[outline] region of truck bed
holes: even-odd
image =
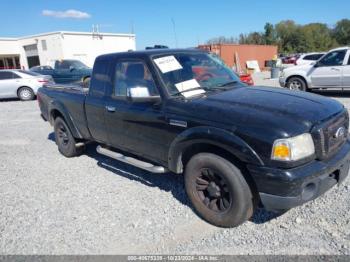
[[[69,84],[70,85],[58,84],[53,85],[49,85],[41,88],[39,93],[40,97],[40,105],[43,117],[48,120],[50,120],[49,112],[52,110],[50,108],[51,104],[62,104],[62,109],[64,109],[71,119],[78,132],[82,138],[86,138],[91,137],[87,125],[85,110],[85,99],[88,92],[88,88],[83,88],[79,85]]]

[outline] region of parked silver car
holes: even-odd
[[[20,70],[0,70],[0,99],[7,98],[15,98],[17,97],[22,100],[25,101],[34,99],[38,89],[44,85],[44,84],[53,83],[52,76],[41,75],[30,71]]]
[[[341,47],[331,50],[317,61],[309,65],[301,65],[287,68],[282,71],[279,80],[281,86],[291,89],[296,90],[306,91],[310,89],[322,89],[335,88],[350,89],[350,46],[348,47]]]

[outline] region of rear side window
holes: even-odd
[[[305,60],[315,60],[314,57],[314,55],[308,55],[303,58]]]
[[[0,71],[0,80],[9,80],[7,79],[21,78],[18,75],[13,73],[13,72],[4,71]]]
[[[19,72],[27,75],[34,76],[39,76],[40,74],[30,71],[20,70],[17,71]]]
[[[318,60],[325,54],[315,54],[314,56],[314,60]]]
[[[315,61],[322,57],[324,55],[322,54],[315,54],[311,55],[308,55],[303,58],[305,60]]]
[[[106,83],[111,82],[110,78],[108,74],[109,64],[109,60],[105,59],[96,59],[95,64],[94,62],[93,74],[91,78],[90,87],[90,94],[94,96],[98,96],[100,97],[104,96]]]
[[[62,60],[64,61],[56,61],[55,66],[56,69],[69,69],[71,65],[71,62],[66,60]]]

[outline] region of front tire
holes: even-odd
[[[34,99],[35,97],[34,91],[31,88],[27,87],[21,87],[18,91],[18,96],[20,100],[25,101],[29,101]]]
[[[63,119],[59,117],[55,118],[54,126],[55,140],[58,147],[59,152],[63,155],[67,157],[74,157],[80,155],[83,151],[84,147],[77,147],[76,145],[76,141],[67,125]]]
[[[287,84],[287,88],[289,88],[291,90],[303,91],[307,91],[307,85],[305,81],[299,77],[292,77],[288,80]]]
[[[216,226],[225,227],[234,227],[240,225],[251,217],[254,211],[254,206],[253,195],[250,188],[240,170],[229,161],[217,155],[209,153],[199,153],[191,158],[185,169],[185,186],[186,192],[196,211],[204,220]]]

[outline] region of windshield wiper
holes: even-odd
[[[219,87],[224,87],[232,85],[239,83],[239,81],[235,80],[234,81],[230,81],[220,85],[217,86]]]
[[[180,94],[191,91],[198,90],[203,90],[207,91],[210,89],[206,87],[194,87],[196,88],[192,88],[180,91],[176,93],[172,94],[172,96],[180,95]]]

